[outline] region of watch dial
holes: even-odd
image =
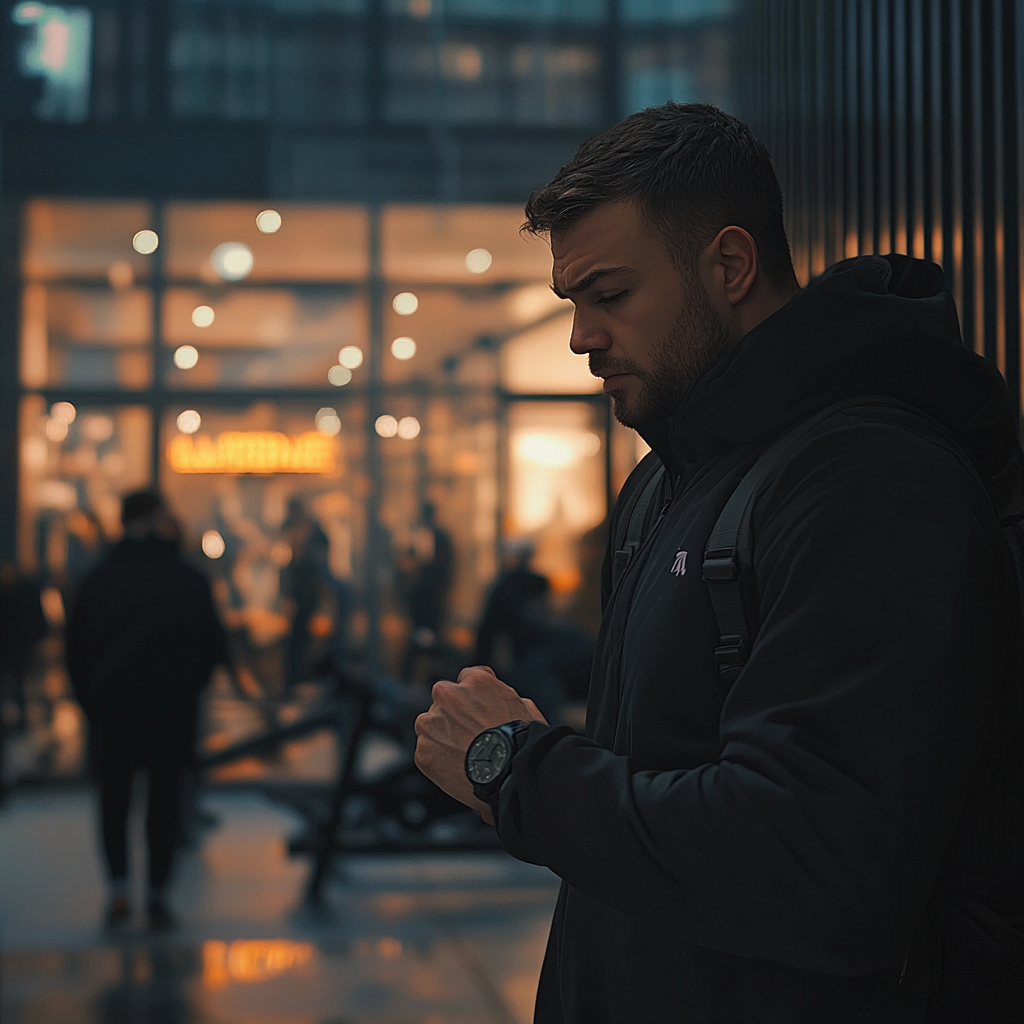
[[[467,757],[467,772],[474,783],[483,784],[491,781],[497,777],[506,765],[511,754],[511,743],[504,734],[495,730],[486,732],[477,738],[470,747]]]

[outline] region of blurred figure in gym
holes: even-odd
[[[406,598],[412,629],[412,633],[403,664],[403,678],[409,682],[417,682],[419,664],[422,658],[436,651],[440,641],[453,576],[454,560],[454,548],[450,534],[437,523],[435,505],[426,502],[421,509],[421,525],[417,530],[416,554],[420,557],[418,568],[413,570]]]
[[[593,640],[585,630],[572,623],[560,620],[551,606],[549,580],[529,566],[535,549],[532,541],[526,538],[511,538],[504,544],[502,570],[489,593],[477,634],[476,657],[478,663],[490,666],[522,695],[531,698],[551,722],[558,719],[565,700],[585,697],[593,650]]]
[[[92,763],[100,794],[102,835],[111,888],[107,925],[120,925],[130,917],[126,830],[134,776],[142,769],[148,778],[146,831],[149,856],[148,924],[154,931],[174,924],[167,902],[167,890],[181,826],[182,778],[194,756],[199,699],[214,666],[225,659],[225,635],[214,609],[207,579],[181,557],[179,527],[156,492],[144,491],[125,496],[122,506],[123,538],[82,583],[67,623],[66,656],[74,692],[89,720]]]

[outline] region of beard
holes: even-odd
[[[731,348],[733,343],[719,314],[712,305],[699,281],[693,280],[689,296],[666,335],[651,347],[651,366],[645,370],[633,361],[611,358],[603,351],[593,351],[589,357],[589,367],[592,374],[626,373],[635,375],[641,384],[638,392],[630,396],[623,388],[610,391],[615,418],[624,426],[637,429],[669,416],[679,409],[699,378]]]

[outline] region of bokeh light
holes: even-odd
[[[226,548],[225,542],[221,534],[217,530],[211,529],[204,532],[202,536],[202,549],[205,555],[211,559],[218,559],[222,557],[225,552]]]
[[[415,354],[417,350],[417,344],[413,338],[405,336],[394,339],[391,345],[391,350],[392,354],[395,358],[403,361],[411,359]]]
[[[215,312],[211,306],[207,305],[199,305],[192,311],[191,318],[193,325],[200,328],[206,328],[213,324],[215,317]]]
[[[65,401],[61,401],[54,404],[50,411],[53,418],[68,425],[74,422],[78,411],[72,403]]]
[[[340,365],[336,365],[331,367],[328,373],[328,380],[330,384],[340,387],[348,384],[352,379],[352,371],[346,367]]]
[[[68,436],[68,424],[58,419],[51,418],[46,421],[44,429],[46,436],[50,441],[57,442],[63,441]]]
[[[181,369],[190,369],[196,366],[199,360],[199,352],[193,345],[182,345],[175,350],[173,357],[174,365]]]
[[[487,271],[490,267],[492,263],[492,255],[486,248],[475,248],[468,253],[465,258],[465,267],[470,273],[481,274]]]
[[[395,295],[392,303],[394,311],[400,315],[409,315],[413,314],[417,311],[419,304],[418,296],[411,292],[402,292]]]
[[[254,267],[254,259],[252,249],[243,243],[231,241],[220,244],[214,249],[210,259],[211,265],[217,276],[226,281],[238,281],[247,277]]]
[[[179,414],[176,421],[179,431],[186,434],[193,434],[198,431],[201,425],[201,416],[196,410],[188,409]]]
[[[420,424],[417,418],[412,416],[406,416],[397,422],[397,434],[400,438],[408,440],[417,437],[420,432]]]
[[[282,224],[282,219],[281,215],[278,211],[271,209],[267,209],[260,212],[256,218],[256,224],[259,231],[266,234],[276,233],[280,228]]]
[[[144,229],[135,233],[132,240],[132,244],[134,249],[141,254],[146,255],[152,254],[158,248],[159,242],[159,238],[156,232],[150,229]]]
[[[322,433],[332,436],[337,435],[341,429],[341,421],[335,409],[329,407],[325,407],[318,410],[315,417],[315,422],[318,430]]]
[[[375,422],[375,429],[378,435],[385,438],[395,437],[398,432],[398,420],[393,416],[385,414],[378,417]]]
[[[362,365],[364,358],[362,350],[358,346],[352,345],[343,347],[340,351],[338,358],[341,366],[351,370],[357,368]]]

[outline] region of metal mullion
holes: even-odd
[[[163,200],[154,200],[152,204],[152,228],[158,236],[158,246],[150,258],[151,320],[151,384],[148,395],[151,419],[150,458],[151,459],[150,476],[153,488],[160,490],[161,429],[164,406],[166,400],[163,376],[163,330],[162,315],[165,283],[164,274],[164,255],[166,248],[164,205]]]
[[[1012,4],[1002,6],[1002,21],[999,41],[1002,49],[1002,197],[1001,226],[1003,233],[1005,376],[1019,425],[1021,404],[1021,305],[1024,300],[1024,283],[1020,221],[1022,211],[1020,146],[1024,132],[1020,128],[1022,79],[1022,46],[1024,26],[1018,21],[1019,9]]]

